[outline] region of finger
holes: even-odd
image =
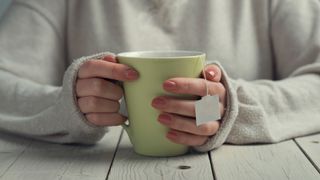
[[[118,62],[115,55],[114,54],[111,54],[107,55],[101,59],[109,62],[117,63]]]
[[[117,113],[90,113],[85,115],[88,121],[93,124],[97,126],[115,126],[123,124],[126,120],[127,118]]]
[[[126,65],[100,60],[92,60],[85,62],[80,68],[78,74],[78,78],[92,78],[97,77],[111,79],[123,81],[127,81],[134,80],[138,78],[138,72]]]
[[[195,135],[178,131],[172,130],[171,130],[167,133],[166,137],[170,140],[175,143],[182,144],[190,146],[197,146],[205,144],[208,139],[208,136],[203,136]]]
[[[170,113],[173,113],[185,116],[195,117],[195,101],[190,100],[186,100],[174,99],[169,97],[163,96],[159,97],[154,98],[151,104],[154,108],[158,109],[158,110]]]
[[[82,113],[90,113],[107,112],[118,112],[119,110],[120,105],[118,101],[114,101],[102,98],[100,98],[92,96],[86,96],[88,97],[83,97],[78,99],[78,104],[80,109]]]
[[[158,120],[160,123],[171,129],[179,131],[197,135],[206,136],[210,136],[215,134],[219,128],[219,122],[217,121],[212,121],[205,124],[200,124],[202,125],[198,126],[197,127],[195,119],[184,117],[178,115],[168,114],[167,113],[159,115]]]
[[[211,64],[209,65],[207,65],[204,69],[205,74],[207,79],[208,80],[216,82],[220,82],[221,80],[222,74],[221,70],[217,65]]]
[[[181,94],[189,94],[194,95],[203,96],[207,95],[207,87],[208,85],[208,90],[210,95],[219,95],[221,101],[225,99],[226,91],[224,86],[222,83],[218,83],[204,80],[205,79],[193,78],[171,78],[173,79],[166,80],[163,84],[163,88],[167,91],[172,93]]]
[[[116,85],[113,83],[107,80],[99,78],[90,78],[86,79],[78,79],[76,85],[76,93],[78,97],[93,96],[95,96],[113,100],[118,100],[123,96],[123,92],[120,86]]]
[[[172,113],[184,116],[194,117],[196,116],[195,111],[195,101],[189,100],[174,99],[169,97],[163,96],[159,97],[157,97],[152,100],[151,104],[152,106],[160,111],[166,112],[168,113]],[[224,104],[220,102],[219,105],[220,116],[223,117],[225,112],[225,106]]]

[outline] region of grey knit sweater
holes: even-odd
[[[0,130],[42,140],[63,143],[73,142],[86,143],[94,143],[107,133],[105,128],[96,127],[88,123],[77,107],[74,90],[77,72],[82,63],[90,59],[104,54],[93,55],[102,52],[118,53],[123,51],[168,49],[195,50],[206,52],[209,64],[211,60],[217,60],[223,69],[223,82],[228,90],[227,107],[220,130],[205,145],[194,148],[200,151],[207,151],[217,147],[226,142],[236,144],[259,143],[272,143],[299,136],[320,132],[320,0],[266,0],[262,1],[250,0],[204,0],[198,1],[180,0],[176,1],[164,0],[65,0],[15,0],[0,23]]]

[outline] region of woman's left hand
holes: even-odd
[[[195,119],[195,100],[185,100],[177,99],[167,96],[160,96],[153,99],[152,106],[158,110],[162,111],[158,118],[159,122],[170,129],[166,136],[172,141],[179,144],[183,144],[191,146],[197,146],[205,144],[210,136],[214,135],[218,130],[220,125],[220,121],[213,121],[197,126]],[[166,80],[163,84],[163,88],[168,92],[178,94],[187,94],[199,96],[205,96],[207,92],[205,79],[199,78],[173,78]],[[225,108],[226,90],[224,86],[221,82],[221,71],[219,67],[215,65],[207,65],[204,71],[206,73],[207,83],[210,95],[218,95],[219,97],[220,114],[223,118]]]

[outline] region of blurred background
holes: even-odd
[[[0,20],[2,16],[6,10],[9,5],[10,5],[11,1],[12,0],[0,0]]]

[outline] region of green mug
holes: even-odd
[[[135,152],[142,155],[164,157],[181,155],[186,153],[189,148],[188,146],[174,143],[165,137],[169,129],[161,124],[157,121],[158,117],[161,112],[153,108],[151,105],[152,100],[157,96],[166,95],[173,96],[179,98],[187,98],[194,99],[194,96],[172,94],[164,91],[162,85],[165,80],[176,77],[188,77],[195,78],[200,77],[205,59],[205,54],[201,52],[187,51],[139,51],[135,52],[126,52],[118,54],[117,57],[119,63],[128,65],[139,72],[139,78],[135,81],[123,83],[128,116],[128,125],[124,124],[123,126],[126,131],[133,146]]]

